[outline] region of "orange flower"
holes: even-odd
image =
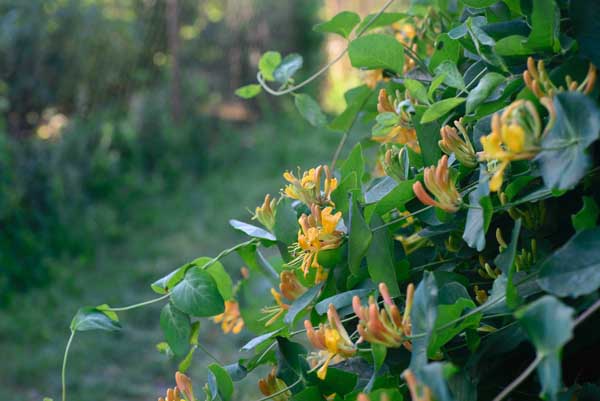
[[[229,300],[225,302],[225,310],[223,313],[213,317],[213,321],[216,323],[221,323],[222,332],[227,333],[239,334],[245,324],[240,314],[238,301],[233,300]]]
[[[402,345],[407,349],[411,351],[411,344],[406,338],[411,332],[410,313],[414,296],[414,284],[409,284],[407,288],[407,300],[403,316],[389,295],[389,291],[385,283],[380,283],[379,290],[384,300],[384,305],[382,309],[378,308],[377,303],[373,297],[370,298],[368,306],[363,306],[358,296],[354,296],[352,304],[355,313],[360,320],[357,329],[361,337],[359,342],[365,341],[380,344],[390,348],[396,348]]]
[[[332,176],[328,166],[318,166],[303,173],[301,180],[295,177],[293,173],[286,171],[283,175],[286,180],[289,184],[284,188],[284,194],[290,198],[299,200],[308,206],[315,204],[320,206],[333,205],[330,198],[331,194],[337,187],[337,179]],[[321,179],[323,171],[326,174],[321,185]],[[323,190],[320,189],[323,184]]]
[[[279,286],[280,292],[278,292],[273,288],[271,288],[271,293],[276,302],[275,306],[266,307],[262,309],[262,313],[266,314],[265,319],[269,319],[265,325],[268,326],[275,322],[279,317],[289,309],[289,304],[284,303],[282,299],[282,294],[288,301],[292,302],[308,290],[298,280],[294,272],[287,270],[280,273],[280,282]]]
[[[279,394],[271,398],[272,400],[277,401],[286,401],[290,399],[292,395],[291,391],[289,389],[284,391],[287,387],[286,383],[282,380],[277,377],[275,367],[267,376],[267,377],[259,380],[258,385],[261,392],[267,397],[271,396],[277,393]]]
[[[419,180],[413,184],[413,190],[416,196],[423,204],[437,207],[447,212],[452,213],[458,211],[462,202],[462,198],[457,190],[453,180],[450,177],[450,172],[448,168],[448,158],[445,154],[439,161],[437,166],[428,167],[424,169],[424,179],[425,185],[430,192],[435,196],[435,200],[426,192]]]
[[[556,87],[551,80],[545,68],[544,60],[539,60],[536,65],[535,60],[529,56],[527,63],[527,69],[523,73],[523,78],[526,85],[539,99],[547,97],[551,98],[557,93],[565,90],[563,86]],[[594,65],[590,62],[587,75],[580,85],[569,76],[565,77],[566,91],[578,91],[588,95],[593,90],[597,76],[597,71]]]
[[[193,387],[191,379],[186,375],[176,371],[175,379],[176,379],[177,386],[180,392],[186,397],[187,401],[195,401],[195,397],[193,391]]]

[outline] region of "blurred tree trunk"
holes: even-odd
[[[166,14],[168,47],[171,61],[171,84],[170,88],[171,92],[171,115],[174,123],[177,124],[181,121],[181,80],[179,58],[180,37],[179,36],[179,17],[178,0],[167,0],[166,5]]]

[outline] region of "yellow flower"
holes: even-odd
[[[427,189],[435,196],[435,200],[426,192],[420,181],[413,183],[413,190],[416,196],[423,204],[437,207],[447,212],[452,213],[458,211],[462,203],[462,198],[450,176],[450,172],[448,168],[448,156],[444,155],[438,162],[437,166],[431,166],[424,169],[424,182]]]
[[[283,176],[289,184],[284,188],[284,194],[290,198],[298,200],[309,206],[316,204],[320,206],[333,205],[330,197],[332,192],[336,189],[338,184],[337,179],[332,176],[328,166],[318,166],[303,173],[302,178],[296,178],[293,173],[286,171]],[[321,180],[323,171],[325,174],[322,185]],[[323,190],[320,189],[323,185]]]
[[[225,310],[223,313],[213,317],[213,321],[216,323],[221,323],[222,332],[227,333],[239,334],[245,324],[240,314],[238,301],[232,300],[226,300],[225,303]]]
[[[333,208],[327,207],[322,210],[316,205],[312,205],[310,217],[304,214],[299,218],[300,229],[298,233],[298,248],[296,249],[297,257],[291,264],[300,263],[301,267],[306,277],[311,267],[317,269],[317,277],[314,282],[323,281],[326,277],[322,267],[319,263],[318,258],[321,251],[336,249],[341,245],[343,238],[343,233],[336,228],[342,216],[342,212],[332,213]]]
[[[309,355],[309,361],[313,370],[319,368],[316,375],[322,380],[326,379],[327,370],[330,363],[337,363],[354,355],[357,350],[355,345],[351,340],[340,319],[338,314],[333,305],[330,304],[327,312],[328,320],[326,324],[320,324],[316,331],[312,326],[309,320],[305,320],[304,324],[307,334],[308,339],[313,346],[320,351]]]
[[[267,397],[271,396],[277,393],[279,394],[271,398],[272,400],[277,401],[286,401],[290,399],[292,395],[291,390],[284,390],[288,387],[285,382],[276,376],[276,371],[274,368],[267,376],[267,377],[259,380],[258,385],[261,392]]]
[[[480,160],[493,162],[488,164],[488,169],[492,174],[489,185],[492,192],[496,192],[501,189],[505,170],[512,161],[532,159],[539,151],[542,129],[541,120],[533,103],[523,100],[518,100],[509,105],[501,115],[495,113],[491,123],[492,131],[489,135],[481,137],[481,143],[483,147],[483,151],[479,153]]]
[[[266,307],[261,310],[266,316],[262,319],[268,319],[264,326],[268,326],[275,322],[279,317],[289,309],[289,305],[283,302],[282,296],[292,303],[295,300],[305,292],[307,291],[307,288],[302,285],[298,280],[294,272],[287,270],[280,273],[280,282],[279,286],[280,292],[278,292],[273,288],[271,289],[271,293],[276,302],[275,306]]]
[[[264,200],[262,205],[255,208],[255,213],[252,219],[254,220],[258,220],[267,230],[272,231],[275,224],[276,209],[277,203],[276,199],[267,194]]]
[[[362,306],[359,296],[355,296],[352,303],[354,312],[360,320],[357,327],[358,332],[361,337],[359,342],[365,341],[373,343],[381,344],[389,348],[396,348],[402,345],[409,350],[412,348],[411,343],[405,338],[411,333],[410,312],[414,296],[414,287],[411,283],[407,288],[407,301],[403,316],[401,315],[399,309],[391,299],[388,288],[384,283],[380,283],[379,290],[384,300],[384,305],[382,309],[379,309],[377,303],[373,297],[370,298],[368,306]]]

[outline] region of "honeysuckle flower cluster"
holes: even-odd
[[[373,129],[372,139],[377,142],[395,144],[406,145],[416,152],[420,152],[420,149],[416,134],[416,131],[412,123],[412,119],[409,111],[412,106],[409,102],[403,99],[398,91],[394,96],[389,95],[385,89],[381,89],[378,96],[378,100],[377,109],[379,114],[377,118],[377,123]]]
[[[293,173],[288,171],[283,174],[283,176],[289,184],[284,188],[284,194],[290,198],[300,201],[309,207],[313,205],[324,206],[333,205],[331,198],[331,194],[337,187],[338,183],[336,178],[332,176],[328,166],[318,166],[303,173],[301,178],[297,178]]]
[[[277,199],[270,196],[270,194],[267,194],[264,199],[262,205],[255,208],[255,213],[252,219],[260,222],[267,230],[272,231],[274,227],[275,223],[276,213]]]
[[[453,122],[456,128],[446,125],[440,131],[441,139],[438,143],[441,150],[448,155],[454,154],[457,160],[466,167],[473,168],[477,166],[478,162],[476,153],[464,126],[461,119]]]
[[[357,348],[346,331],[334,306],[330,304],[328,308],[327,315],[328,321],[319,325],[319,327],[315,330],[309,320],[304,321],[307,337],[311,344],[320,351],[310,354],[308,360],[313,370],[318,368],[317,375],[322,381],[326,378],[328,366],[332,363],[338,363],[352,356],[357,352]]]
[[[454,181],[452,180],[448,166],[448,157],[445,155],[439,159],[437,166],[432,166],[425,168],[423,173],[425,186],[427,189],[436,199],[432,198],[423,186],[419,180],[413,184],[413,190],[416,196],[423,204],[437,207],[447,212],[452,213],[457,212],[462,204],[462,198],[455,185]]]
[[[533,159],[540,149],[540,142],[542,134],[542,123],[534,104],[525,100],[517,100],[507,107],[501,115],[493,114],[491,125],[492,131],[489,135],[481,137],[481,143],[484,150],[478,154],[481,161],[495,162],[487,167],[492,169],[492,176],[489,184],[491,192],[496,192],[501,189],[505,170],[512,161]]]
[[[380,309],[374,297],[370,297],[368,306],[362,306],[359,296],[355,296],[352,301],[353,310],[358,318],[360,319],[357,328],[360,337],[359,342],[365,341],[383,345],[389,348],[397,348],[403,345],[406,349],[411,350],[412,347],[407,338],[411,333],[410,313],[412,306],[414,295],[414,285],[410,284],[407,288],[406,303],[403,316],[390,296],[388,288],[385,283],[380,283],[379,289],[384,301],[383,308]]]
[[[523,73],[523,78],[527,87],[540,99],[553,97],[556,93],[564,91],[578,91],[588,95],[593,90],[597,76],[597,68],[590,62],[588,71],[582,83],[580,84],[567,75],[565,79],[565,86],[555,86],[546,70],[544,60],[539,60],[536,65],[536,61],[530,56],[527,61],[527,68]]]
[[[290,399],[293,393],[289,389],[285,390],[288,386],[284,381],[277,377],[275,367],[265,378],[261,378],[258,382],[259,389],[264,396],[273,398],[269,398],[275,401],[286,401]]]
[[[290,304],[284,303],[282,297],[291,303],[307,291],[307,288],[301,284],[293,271],[285,270],[280,273],[279,292],[272,288],[271,289],[271,293],[276,302],[276,305],[263,308],[262,311],[266,316],[264,317],[269,320],[265,324],[266,327],[272,324],[284,313],[289,310]]]
[[[315,282],[321,282],[327,277],[323,267],[319,262],[319,254],[324,251],[336,249],[342,244],[344,233],[336,229],[342,217],[342,212],[333,213],[333,207],[327,207],[323,209],[313,203],[310,215],[303,214],[299,219],[300,229],[298,233],[298,239],[297,248],[293,250],[295,255],[297,255],[296,259],[289,264],[293,265],[299,263],[306,277],[311,267],[317,269],[317,274]]]
[[[224,301],[225,309],[223,313],[217,315],[212,318],[214,322],[218,324],[220,323],[222,331],[226,334],[230,333],[235,334],[239,334],[244,326],[244,322],[241,316],[238,302],[234,300],[228,300]]]

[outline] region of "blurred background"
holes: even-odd
[[[263,95],[249,102],[234,97],[233,90],[254,80],[260,54],[267,50],[304,55],[304,76],[343,50],[344,42],[312,32],[312,25],[345,9],[359,12],[363,16],[380,8],[383,0],[0,0],[0,354],[5,362],[0,365],[0,399],[27,401],[60,396],[60,367],[70,319],[80,306],[106,303],[117,307],[153,298],[149,283],[198,256],[213,256],[243,239],[226,222],[231,218],[245,219],[266,193],[276,194],[282,186],[281,173],[285,170],[329,162],[340,135],[311,127],[298,116],[289,98],[271,98]],[[155,400],[173,380],[176,363],[157,351],[154,345],[163,340],[158,323],[160,305],[122,314],[124,329],[118,333],[81,333],[72,347],[68,379],[70,401]],[[331,114],[344,108],[342,93],[362,78],[342,63],[310,89]],[[208,321],[201,328],[201,342],[224,363],[236,362],[236,350],[248,337],[221,335],[219,326]],[[189,373],[201,387],[205,382],[207,357],[198,351]],[[236,399],[259,399],[256,380],[246,379],[247,390],[237,394]],[[234,275],[243,265],[235,254],[224,261]]]

